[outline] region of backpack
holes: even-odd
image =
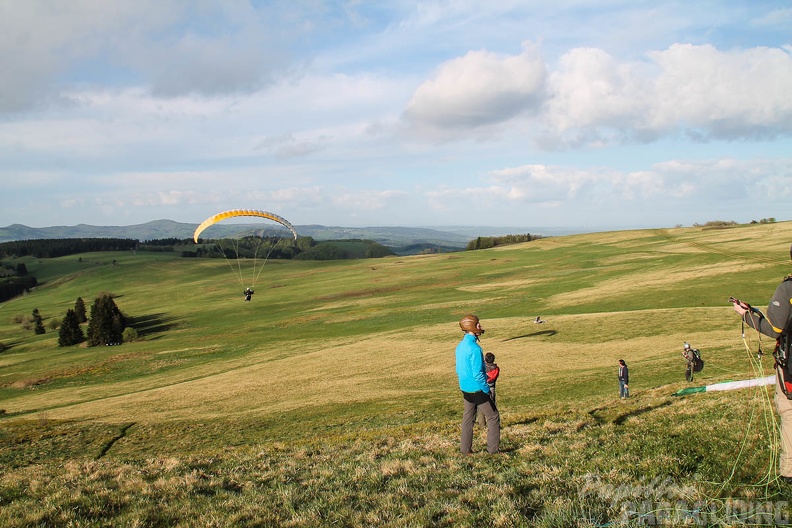
[[[792,361],[789,361],[791,340],[790,335],[792,332],[792,321],[789,322],[784,330],[777,339],[776,346],[773,353],[775,361],[775,367],[778,380],[780,386],[787,399],[792,400]]]
[[[704,366],[704,362],[702,358],[698,349],[691,349],[693,356],[693,371],[698,372],[702,371]]]

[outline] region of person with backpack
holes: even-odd
[[[776,289],[771,299],[765,314],[746,303],[734,298],[730,298],[736,313],[740,315],[745,324],[765,335],[776,338],[776,345],[773,353],[777,378],[775,397],[775,405],[780,417],[781,452],[779,458],[779,469],[780,479],[787,484],[792,484],[792,363],[789,359],[792,342],[792,291],[792,275],[787,275]],[[790,257],[792,260],[792,247],[790,247]]]
[[[463,398],[463,411],[460,448],[462,454],[472,454],[473,430],[477,412],[484,412],[487,424],[487,451],[491,454],[499,453],[500,433],[500,416],[494,401],[490,395],[490,388],[487,382],[483,351],[479,343],[479,338],[484,331],[477,316],[472,314],[464,316],[458,323],[464,334],[462,339],[456,348],[456,371],[460,388]]]
[[[699,350],[691,347],[690,343],[684,342],[682,356],[687,362],[687,366],[685,374],[686,380],[692,383],[695,372],[699,372],[703,369],[704,363]]]

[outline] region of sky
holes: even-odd
[[[3,0],[0,11],[0,226],[131,225],[164,219],[197,224],[217,212],[237,208],[261,209],[281,215],[296,225],[350,226],[508,226],[586,230],[688,226],[713,221],[792,220],[792,3],[788,0],[646,0],[431,0],[269,1],[235,0]]]

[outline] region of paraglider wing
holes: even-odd
[[[290,230],[295,240],[297,239],[297,233],[293,225],[281,216],[268,212],[260,210],[244,209],[233,209],[216,214],[207,219],[198,226],[194,233],[194,242],[198,243],[199,236],[203,230],[216,223],[229,218],[244,216],[260,217],[269,219],[279,223]]]
[[[716,391],[724,391],[750,387],[770,385],[776,382],[776,375],[771,375],[766,377],[753,379],[719,383],[710,385],[707,386],[707,392]]]
[[[769,385],[775,383],[776,379],[776,375],[772,375],[763,378],[759,378],[744,380],[718,383],[705,386],[685,388],[680,390],[673,394],[675,396],[679,396],[702,392],[724,391],[752,387]]]

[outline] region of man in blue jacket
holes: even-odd
[[[461,437],[461,453],[466,454],[472,453],[473,429],[476,416],[479,409],[485,415],[487,426],[487,451],[491,454],[498,453],[500,438],[500,418],[495,402],[491,400],[485,372],[483,351],[478,343],[480,335],[484,333],[478,317],[474,315],[467,315],[459,321],[460,327],[465,334],[456,348],[456,370],[464,401]]]

